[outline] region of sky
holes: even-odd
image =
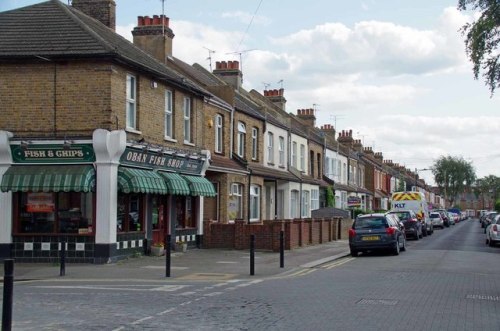
[[[246,90],[285,89],[286,111],[296,114],[298,109],[311,108],[316,109],[316,125],[331,124],[339,131],[352,130],[354,137],[363,141],[363,145],[383,154],[384,159],[401,164],[412,170],[418,169],[419,175],[430,185],[434,184],[431,171],[427,171],[440,156],[461,157],[472,163],[478,178],[490,175],[500,176],[500,92],[492,96],[483,79],[474,80],[471,64],[466,56],[464,43],[460,28],[478,14],[456,10],[458,0],[316,0],[308,2],[293,0],[148,0],[116,0],[117,32],[132,41],[131,31],[137,23],[137,16],[167,15],[170,19],[170,28],[174,31],[173,55],[190,64],[197,63],[208,69],[215,67],[215,61],[239,60],[243,75],[243,86]],[[0,0],[0,12],[41,2],[37,0]]]

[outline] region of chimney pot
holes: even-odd
[[[160,23],[160,21],[158,15],[153,15],[153,25],[159,25]]]
[[[138,16],[138,26],[143,26],[144,24],[144,17],[142,16]]]
[[[222,61],[221,64],[221,69],[227,69],[228,65],[229,64],[225,61]]]
[[[266,90],[263,91],[264,95],[264,96],[268,96],[268,91]]]
[[[280,88],[279,91],[279,96],[283,96],[284,94],[284,88]]]
[[[216,61],[216,69],[221,69],[221,62],[220,61]]]

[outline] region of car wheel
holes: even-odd
[[[400,250],[402,251],[406,251],[406,238],[403,238],[403,244]]]
[[[485,242],[488,246],[489,242],[489,240],[490,239],[486,238]]]
[[[352,257],[357,257],[358,255],[358,251],[353,249],[352,250],[351,248],[350,253]]]
[[[426,227],[427,226],[423,227],[422,232],[422,236],[425,237],[428,235],[428,232]]]
[[[414,238],[417,242],[420,238],[420,235],[417,229],[416,234]]]
[[[423,238],[424,237],[423,232],[423,228],[421,228],[420,234],[420,238]]]
[[[494,242],[491,240],[489,240],[489,246],[492,247],[494,246]]]
[[[395,255],[399,255],[400,253],[400,240],[398,236],[394,249],[393,247],[393,254]]]

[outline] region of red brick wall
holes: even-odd
[[[346,239],[348,230],[351,224],[350,220],[345,220],[333,218],[331,219],[302,219],[275,221],[265,221],[261,223],[256,223],[248,224],[244,221],[236,221],[231,224],[224,224],[216,222],[206,221],[204,227],[203,248],[230,248],[242,250],[250,248],[250,235],[255,234],[255,249],[266,250],[279,251],[280,245],[280,231],[284,230],[285,242],[285,249],[289,250],[304,246],[319,244],[337,239],[338,224],[341,222],[340,226],[342,235],[342,239]]]

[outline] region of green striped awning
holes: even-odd
[[[182,178],[182,176],[176,173],[164,172],[158,172],[158,174],[162,176],[164,179],[168,188],[168,192],[173,195],[189,195],[190,193],[190,189],[187,182]]]
[[[141,193],[164,194],[168,194],[168,189],[165,182],[162,177],[155,172],[154,171],[124,167],[119,167],[118,172],[118,190],[124,193]]]
[[[4,192],[10,191],[15,192],[89,192],[95,190],[95,171],[92,165],[39,165],[35,166],[21,165],[14,165],[9,168],[3,176],[0,186],[0,190]]]
[[[205,178],[196,176],[182,175],[183,178],[188,182],[192,196],[203,196],[212,197],[216,196],[216,192],[214,187],[212,183]]]

